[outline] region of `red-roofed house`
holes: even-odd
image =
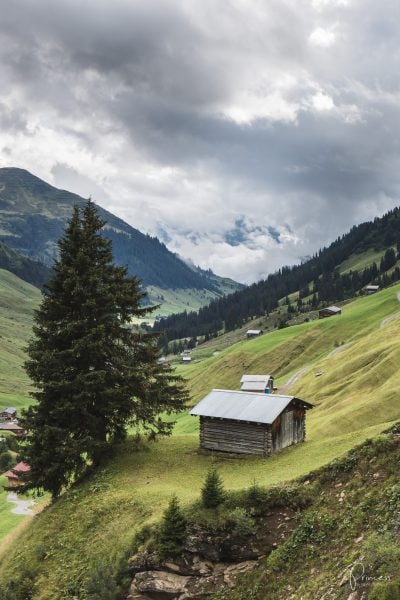
[[[22,474],[30,471],[31,467],[27,464],[23,462],[17,463],[17,465],[7,472],[5,474],[8,480],[9,487],[16,487],[22,484],[23,480],[21,477]]]

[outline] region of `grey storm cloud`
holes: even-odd
[[[252,281],[283,264],[300,260],[356,223],[373,217],[398,204],[400,181],[400,45],[400,5],[395,0],[274,0],[267,3],[256,0],[150,0],[145,3],[133,0],[64,0],[58,4],[50,0],[15,0],[4,8],[0,20],[0,77],[3,92],[0,104],[0,164],[26,167],[57,185],[85,195],[92,193],[99,202],[140,229],[161,235],[172,249],[202,265],[244,281]]]

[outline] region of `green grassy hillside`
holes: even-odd
[[[38,305],[40,298],[40,293],[37,288],[29,284],[7,271],[0,269],[0,406],[7,405],[18,407],[26,404],[28,400],[29,386],[29,381],[22,367],[24,359],[24,349],[32,331],[32,319],[33,311]]]
[[[371,600],[398,600],[400,596],[400,549],[398,541],[398,523],[400,504],[400,487],[398,481],[398,467],[400,456],[400,430],[399,425],[373,441],[369,440],[349,453],[341,459],[307,476],[307,487],[302,480],[291,488],[292,495],[309,496],[309,505],[306,510],[300,510],[291,522],[294,530],[267,558],[259,560],[256,570],[236,581],[235,589],[226,589],[212,600],[241,600],[246,597],[255,600],[296,600],[300,598],[304,600],[326,599],[337,600],[354,600],[367,598]],[[257,521],[257,540],[269,532],[262,518]],[[268,504],[259,511],[264,514],[270,510]]]
[[[234,490],[249,486],[254,479],[267,486],[287,481],[320,467],[369,437],[373,437],[400,417],[397,391],[400,385],[400,356],[399,315],[381,328],[381,322],[400,311],[399,284],[372,296],[360,298],[344,306],[342,316],[308,323],[272,332],[254,340],[239,342],[219,354],[180,368],[187,378],[194,402],[213,387],[238,388],[242,372],[273,372],[282,386],[298,369],[309,369],[289,390],[316,405],[307,417],[307,442],[285,450],[272,458],[245,457],[233,458],[223,455],[198,454],[197,419],[184,414],[179,417],[173,437],[136,449],[128,442],[105,468],[71,490],[52,506],[44,510],[12,544],[4,542],[0,566],[0,579],[7,582],[16,571],[24,572],[29,564],[35,580],[33,599],[53,600],[85,596],[83,590],[92,568],[100,564],[107,564],[111,574],[116,572],[118,560],[129,552],[134,536],[146,521],[153,522],[158,519],[172,493],[176,493],[186,505],[197,498],[204,476],[211,464],[218,467],[228,489]]]
[[[34,308],[38,305],[40,294],[39,290],[7,271],[0,269],[0,407],[11,406],[19,409],[30,404],[29,393],[30,388],[29,381],[22,367],[25,355],[24,349],[31,334],[32,326],[32,316]],[[4,537],[21,524],[26,518],[11,513],[12,506],[6,499],[6,494],[1,486],[5,483],[5,479],[0,477],[0,543]]]
[[[207,289],[184,288],[168,289],[164,289],[150,284],[146,289],[151,303],[160,305],[146,320],[152,322],[157,317],[161,317],[185,311],[196,311],[213,300],[218,298],[222,295],[229,294],[239,289],[241,285],[229,279],[210,275],[210,279],[215,282],[218,291],[214,291]]]

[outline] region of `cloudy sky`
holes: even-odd
[[[244,282],[255,281],[280,266],[300,260],[356,223],[369,219],[399,204],[400,180],[400,3],[396,0],[111,0],[0,0],[0,166],[20,166],[56,185],[92,198],[142,231],[158,235],[173,250],[201,265]]]

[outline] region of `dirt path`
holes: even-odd
[[[388,317],[387,317],[381,321],[380,326],[381,329],[385,327],[388,324],[395,319],[400,316],[400,311],[399,311]],[[397,299],[400,303],[400,292],[398,292],[397,295]]]
[[[341,352],[350,346],[351,343],[350,342],[341,345],[333,349],[326,357],[327,358],[328,358],[336,354]]]
[[[11,511],[13,514],[22,515],[34,515],[33,510],[30,508],[34,506],[35,502],[31,500],[25,500],[19,499],[16,493],[10,492],[7,496],[7,501],[16,505]]]
[[[306,373],[312,368],[310,367],[305,367],[296,372],[289,378],[287,382],[282,385],[278,390],[279,395],[280,394],[286,394],[295,383]]]

